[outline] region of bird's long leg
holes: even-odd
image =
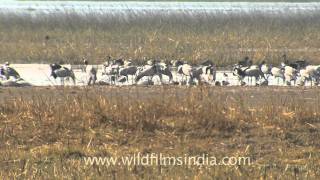
[[[97,75],[95,74],[94,76],[93,85],[95,85],[97,80]]]
[[[176,71],[175,76],[175,81],[178,82],[178,76],[177,75],[178,73]]]
[[[159,76],[161,84],[163,84],[162,74],[160,72]]]
[[[182,78],[181,79],[182,83],[186,82],[187,80],[186,76],[183,74],[182,73]]]
[[[90,86],[92,78],[90,76],[87,84],[89,86]]]
[[[239,76],[239,82],[242,87],[243,81],[244,80],[246,80],[244,78],[240,78]]]
[[[134,84],[134,81],[133,81],[135,77],[133,76],[135,75],[131,75],[131,83]]]

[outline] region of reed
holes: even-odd
[[[282,54],[286,53],[291,59],[306,59],[315,64],[320,64],[318,31],[320,24],[320,14],[317,10],[304,14],[295,13],[289,14],[265,14],[258,12],[248,14],[244,12],[239,14],[207,13],[190,13],[186,12],[165,14],[148,12],[148,16],[131,12],[125,15],[121,14],[93,13],[80,14],[73,12],[45,15],[45,14],[34,17],[30,15],[20,15],[12,13],[0,13],[0,20],[0,51],[1,61],[8,61],[20,63],[38,62],[45,63],[62,61],[68,63],[80,62],[82,57],[86,57],[93,63],[102,63],[108,55],[117,58],[130,58],[141,64],[144,57],[156,59],[180,59],[195,63],[208,59],[214,60],[218,66],[226,66],[234,63],[246,56],[250,57],[256,62],[264,60],[273,64],[280,64]]]

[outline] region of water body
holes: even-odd
[[[170,12],[179,13],[204,13],[247,13],[256,12],[276,14],[279,13],[306,13],[315,12],[320,10],[320,3],[316,2],[300,3],[276,2],[141,2],[119,1],[110,1],[106,2],[96,1],[42,1],[26,1],[2,0],[0,3],[0,12],[4,13],[7,12],[37,14],[49,13],[74,12],[82,14],[85,13],[109,13],[113,14],[120,13],[130,13],[143,14],[151,12],[154,13],[172,13]]]
[[[61,85],[60,79],[55,79],[50,76],[51,72],[49,64],[13,64],[10,66],[17,70],[17,71],[26,82],[30,83],[35,86],[54,86]],[[230,86],[239,86],[240,84],[237,77],[233,75],[232,71],[228,70],[217,71],[216,77],[218,82],[224,81],[228,81],[230,84]],[[87,84],[88,78],[88,74],[76,68],[74,71],[76,78],[76,86],[82,86]],[[98,81],[102,81],[110,83],[110,78],[102,74],[103,70],[103,65],[98,65],[98,71],[97,75]],[[284,86],[286,85],[282,83],[282,80],[277,79],[272,76],[268,78],[269,85]],[[134,77],[129,77],[129,81],[124,83],[116,83],[117,86],[125,86],[132,85],[133,81],[134,80],[130,79]],[[173,80],[181,82],[183,77],[175,72],[173,72]],[[152,79],[155,85],[161,85],[160,78],[156,76]],[[149,79],[146,77],[139,81],[138,85]],[[248,78],[243,79],[248,85],[252,85]],[[168,77],[164,75],[163,78],[164,83],[168,82]],[[73,85],[73,83],[66,81],[65,84],[68,85]],[[70,68],[70,65],[66,65],[64,66]],[[228,74],[228,77],[225,77],[224,74]],[[309,82],[305,85],[310,86]],[[253,80],[253,85],[256,82]],[[299,83],[299,77],[297,81]]]

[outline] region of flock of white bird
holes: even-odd
[[[256,80],[256,85],[269,85],[269,78],[272,77],[277,80],[277,85],[283,85],[292,86],[296,85],[303,86],[307,84],[313,86],[319,84],[320,76],[320,65],[312,65],[308,64],[305,60],[299,60],[291,62],[287,61],[286,55],[283,55],[284,60],[279,67],[274,67],[265,63],[264,61],[258,65],[252,65],[252,61],[250,61],[247,56],[245,59],[234,66],[234,74],[238,76],[241,82],[245,77],[251,78],[250,83],[253,76],[255,80]],[[262,78],[262,82],[259,84],[257,82]]]
[[[248,57],[234,65],[230,71],[217,71],[216,67],[213,62],[209,60],[196,65],[192,65],[183,61],[175,60],[168,62],[149,60],[143,65],[134,65],[132,61],[119,59],[113,61],[109,56],[105,63],[101,65],[89,65],[88,61],[84,60],[82,64],[78,65],[71,65],[68,67],[58,64],[50,64],[50,76],[54,79],[60,79],[60,85],[64,85],[65,80],[72,80],[72,84],[76,84],[77,77],[74,71],[79,71],[86,75],[86,85],[159,85],[163,84],[184,85],[194,85],[205,84],[215,86],[230,86],[234,85],[263,86],[267,85],[290,86],[302,86],[307,85],[314,86],[319,84],[320,76],[320,65],[310,65],[305,61],[297,61],[289,62],[284,54],[284,60],[280,65],[276,67],[263,62],[257,65],[252,64]],[[15,69],[11,67],[9,63],[5,63],[0,69],[0,82],[2,86],[30,86],[32,85],[23,80]]]

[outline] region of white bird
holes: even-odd
[[[203,80],[202,76],[207,75],[209,75],[208,80],[211,76],[211,80],[214,81],[215,79],[216,72],[214,66],[208,65],[210,66],[205,66],[201,65],[196,67],[192,67],[191,65],[187,64],[183,64],[178,67],[178,73],[184,76],[185,77],[189,78],[188,85],[189,83],[189,85],[194,83],[194,79],[195,79],[199,82],[203,82]]]
[[[152,79],[153,76],[158,75],[160,78],[161,83],[162,81],[162,74],[160,72],[159,66],[155,65],[153,65],[148,68],[143,70],[136,76],[135,81],[137,82],[144,77],[146,77],[146,76]]]
[[[182,82],[185,82],[189,76],[189,78],[190,78],[192,70],[192,66],[188,64],[185,64],[178,66],[177,72],[182,76]]]
[[[283,70],[279,69],[281,68],[276,67],[272,67],[270,71],[272,76],[276,79],[277,79],[277,83],[279,86],[279,79],[282,79],[282,83],[284,83],[285,79]]]
[[[18,72],[13,68],[8,65],[10,65],[7,61],[4,66],[0,67],[0,77],[1,75],[2,79],[9,80],[10,78],[11,77],[15,79],[20,79],[20,76]]]
[[[61,81],[61,85],[64,85],[64,78],[71,78],[73,80],[73,84],[76,84],[75,80],[75,76],[73,71],[65,67],[60,66],[62,65],[56,64],[50,64],[51,72],[51,76],[52,76],[56,79],[58,77],[59,77]]]
[[[311,82],[311,86],[313,85],[313,81],[314,82],[316,86],[319,82],[320,72],[320,65],[307,65],[305,69],[301,69],[300,72],[299,72],[302,83],[305,84],[306,81],[310,81]]]
[[[92,85],[90,84],[94,85],[96,83],[97,77],[98,68],[91,65],[87,65],[85,71],[86,73],[87,71],[89,79],[88,80],[87,85]]]
[[[294,81],[294,85],[296,84],[297,72],[298,71],[294,68],[290,66],[284,66],[284,75],[285,81],[287,85],[291,85],[291,81]]]
[[[266,79],[268,79],[271,73],[271,66],[265,63],[265,61],[264,61],[259,65],[262,72],[265,76]]]
[[[107,76],[110,82],[111,85],[112,83],[115,84],[115,80],[117,79],[119,73],[117,72],[119,72],[119,68],[120,68],[118,64],[113,65],[111,64],[104,64],[104,72],[102,74]]]
[[[243,79],[246,77],[250,78],[250,84],[252,84],[252,78],[254,78],[257,86],[258,79],[259,81],[261,77],[265,79],[265,81],[267,81],[263,73],[260,69],[259,67],[254,65],[255,66],[245,67],[240,67],[242,68],[236,67],[234,69],[234,75],[238,76],[241,85],[242,83],[243,85]]]
[[[166,63],[162,62],[158,63],[157,64],[158,68],[159,67],[158,69],[160,74],[165,75],[169,77],[169,83],[171,83],[173,79],[173,75],[170,69],[167,65]]]
[[[277,85],[279,85],[279,80],[282,79],[284,84],[285,79],[284,81],[284,73],[282,69],[281,71],[281,69],[277,67],[272,67],[271,65],[267,65],[264,61],[260,64],[260,68],[261,70],[264,74],[266,79],[269,80],[270,75],[271,75],[275,78],[273,79],[277,79]]]
[[[121,76],[125,76],[127,81],[128,81],[129,76],[135,76],[137,72],[138,68],[135,66],[126,66],[128,67],[123,67],[119,69],[119,75]],[[133,78],[132,79],[133,81]]]

